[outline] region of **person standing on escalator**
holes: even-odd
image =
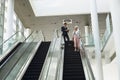
[[[61,28],[63,39],[64,37],[64,42],[69,41],[70,41],[68,34],[69,30],[67,27],[67,23],[64,23],[64,24]]]
[[[72,37],[74,44],[74,51],[80,51],[80,31],[78,26],[75,26],[73,32],[73,39]]]

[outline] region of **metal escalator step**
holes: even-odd
[[[81,59],[80,54],[79,52],[74,52],[73,42],[69,42],[65,44],[64,59],[64,63],[63,76],[63,80],[86,80],[85,77],[82,63]],[[70,44],[72,45],[67,45]]]
[[[22,80],[38,80],[42,67],[47,53],[50,43],[51,42],[42,42],[37,51],[33,59],[30,64],[23,77]],[[41,58],[41,56],[42,56],[42,57]]]

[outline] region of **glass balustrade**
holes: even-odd
[[[8,39],[2,43],[1,43],[0,47],[4,48],[2,50],[2,54],[6,53],[8,50],[9,49],[14,46],[16,42],[21,42],[25,40],[25,38],[22,34],[21,32],[18,32],[13,35]]]
[[[110,19],[110,15],[108,14],[106,18],[106,29],[104,33],[103,38],[101,40],[101,49],[103,49],[106,44],[106,43],[108,40],[112,32],[112,28]]]
[[[89,46],[94,46],[94,42],[93,35],[92,34],[88,34],[90,35],[88,36],[81,37],[82,42],[83,40],[84,45]],[[87,37],[88,41],[87,43],[86,39]]]

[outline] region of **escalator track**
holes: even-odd
[[[63,80],[86,80],[84,72],[82,63],[81,59],[80,54],[81,53],[77,52],[74,51],[73,42],[72,41],[70,42],[66,42],[65,46],[64,57],[64,61],[63,76]]]
[[[28,67],[25,73],[22,78],[22,80],[38,80],[38,79],[40,75],[40,73],[42,69],[42,67],[46,57],[50,44],[50,42],[42,42],[39,47],[34,57]]]

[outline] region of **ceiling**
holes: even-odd
[[[49,0],[29,0],[30,3],[32,8],[35,15],[36,16],[48,16],[63,15],[69,15],[74,14],[72,15],[81,14],[90,14],[90,8],[91,8],[90,6],[91,0],[51,0],[53,1]],[[97,7],[97,11],[98,13],[109,12],[109,0],[96,0]]]
[[[58,28],[63,25],[62,24],[63,19],[72,19],[72,20],[74,24],[73,24],[69,26],[79,25],[81,28],[83,32],[84,30],[84,26],[85,26],[89,24],[89,25],[91,24],[90,20],[91,22],[90,18],[90,14],[84,14],[70,15],[66,15],[52,16],[36,17],[33,11],[29,1],[27,0],[15,0],[15,11],[18,16],[21,20],[23,24],[26,28],[29,28],[33,30],[40,30],[44,31],[45,34],[50,36],[53,33],[50,33],[50,31],[53,32],[53,29]],[[103,34],[105,29],[105,23],[106,13],[102,13],[104,14],[99,14],[99,19],[100,33]],[[46,27],[49,31],[49,34],[48,31],[46,31]]]

